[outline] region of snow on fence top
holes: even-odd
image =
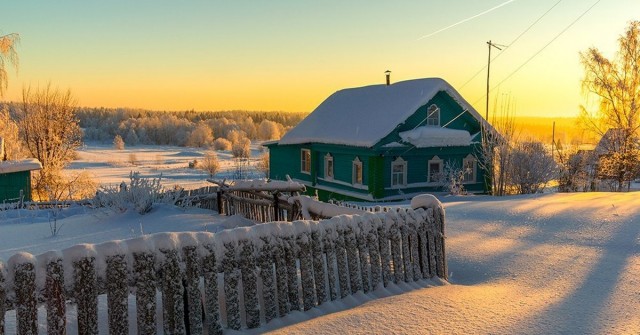
[[[25,159],[27,160],[13,161],[6,161],[0,162],[0,174],[7,173],[19,172],[24,171],[38,170],[42,169],[41,163],[36,159]]]
[[[287,181],[272,180],[268,181],[264,180],[248,180],[222,181],[210,179],[206,180],[222,187],[229,191],[266,191],[270,192],[274,191],[291,192],[301,192],[305,190],[305,186],[303,184],[289,180]]]
[[[391,85],[374,85],[340,90],[329,97],[323,102],[308,116],[280,139],[279,144],[323,143],[349,145],[364,147],[371,147],[388,134],[399,124],[403,122],[419,108],[424,105],[440,91],[446,92],[474,117],[480,122],[484,122],[479,113],[449,84],[441,78],[425,78],[398,82]]]

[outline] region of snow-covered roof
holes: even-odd
[[[399,133],[399,136],[402,138],[403,142],[409,143],[418,148],[435,147],[464,146],[467,146],[471,144],[471,135],[465,130],[451,129],[432,126],[422,126],[411,130]]]
[[[0,174],[9,173],[19,172],[24,171],[38,170],[42,169],[41,163],[36,159],[25,159],[27,160],[13,161],[4,161],[0,162]]]
[[[465,109],[480,122],[484,122],[482,117],[451,85],[441,78],[425,78],[399,82],[389,85],[375,85],[341,90],[333,94],[322,103],[306,118],[282,137],[278,144],[326,143],[331,144],[340,144],[364,147],[371,147],[391,132],[399,124],[403,122],[419,108],[427,103],[440,91],[445,91]]]

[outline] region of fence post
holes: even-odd
[[[219,215],[223,215],[225,213],[223,213],[224,211],[222,202],[223,200],[222,198],[223,192],[220,188],[217,192],[217,196],[216,201],[217,208]]]
[[[394,283],[398,283],[404,280],[403,262],[402,255],[402,240],[398,220],[398,214],[395,212],[389,212],[391,216],[392,223],[389,229],[388,233],[391,243],[391,253],[393,264],[393,279]]]
[[[125,255],[121,254],[119,255],[114,255],[106,257],[106,283],[108,307],[109,334],[129,334],[128,303],[128,281],[127,266],[125,260]]]
[[[257,282],[255,253],[255,247],[252,240],[247,239],[243,239],[239,241],[240,257],[238,261],[241,273],[243,293],[245,309],[246,322],[248,329],[257,328],[260,324],[260,313],[257,292]]]
[[[364,293],[368,293],[371,289],[370,278],[370,264],[369,249],[367,245],[367,231],[366,226],[370,225],[368,217],[360,216],[357,220],[359,231],[356,235],[357,246],[358,250],[360,267],[360,273],[362,281],[362,288]]]
[[[287,271],[289,310],[301,310],[300,305],[298,287],[298,269],[296,264],[296,260],[298,255],[297,245],[295,242],[295,238],[292,234],[284,237],[284,254],[286,262],[286,267]]]
[[[7,306],[5,306],[6,298],[6,269],[3,262],[0,259],[0,335],[5,335],[5,322],[4,318]]]
[[[383,286],[387,287],[390,281],[392,281],[391,262],[390,238],[389,237],[386,224],[387,220],[384,216],[381,219],[381,223],[377,230],[378,234],[378,242],[380,250],[381,272]]]
[[[338,273],[338,279],[340,291],[340,297],[343,298],[349,295],[349,272],[347,262],[347,255],[345,239],[345,232],[344,227],[336,227],[337,234],[336,243],[336,261]]]
[[[133,252],[133,265],[135,274],[136,296],[137,328],[138,334],[151,335],[157,333],[156,320],[156,280],[154,268],[154,254],[150,252]]]
[[[258,256],[257,261],[260,271],[260,275],[262,282],[263,290],[262,288],[264,305],[265,322],[268,323],[273,319],[277,317],[276,292],[276,283],[274,279],[273,266],[274,262],[273,257],[273,248],[272,239],[270,235],[260,237],[263,243]]]
[[[378,215],[369,216],[370,222],[370,226],[368,231],[366,235],[366,240],[368,248],[369,254],[370,269],[371,275],[371,289],[375,290],[382,281],[381,268],[381,263],[379,246],[377,232],[378,228],[380,225],[380,220]]]
[[[162,292],[163,314],[163,326],[165,334],[185,334],[186,332],[184,321],[184,308],[182,278],[178,257],[178,251],[175,249],[158,248],[164,254],[165,260],[162,265],[162,278],[161,282]]]
[[[406,218],[409,229],[409,242],[411,257],[413,279],[411,280],[415,281],[419,280],[422,276],[420,265],[419,245],[418,236],[418,229],[417,224],[416,213],[412,210],[408,210],[406,214]]]
[[[327,273],[329,288],[329,299],[332,301],[336,300],[338,295],[337,287],[336,262],[337,262],[336,255],[336,243],[334,239],[337,235],[334,228],[325,226],[325,231],[323,235],[322,244],[323,249],[326,254]],[[330,221],[324,221],[328,223]]]
[[[436,230],[436,252],[437,262],[436,260],[437,268],[437,273],[438,277],[446,280],[448,276],[447,272],[447,268],[445,250],[445,215],[444,210],[441,205],[433,207],[433,212]]]
[[[307,311],[315,306],[315,298],[316,294],[315,289],[313,273],[313,262],[310,237],[308,232],[301,232],[296,238],[296,242],[300,249],[299,255],[300,263],[300,269],[303,299],[303,310]],[[299,221],[296,223],[303,223]]]
[[[227,243],[224,243],[224,255],[222,261],[222,267],[224,275],[224,290],[226,302],[227,322],[228,329],[238,330],[241,328],[240,317],[238,284],[239,286],[239,270],[237,269],[236,248],[235,243],[231,242]]]
[[[319,227],[319,223],[316,223],[313,227],[311,233],[312,252],[313,260],[313,266],[314,280],[316,289],[317,303],[319,305],[327,301],[327,295],[325,281],[325,275],[323,255],[323,250],[321,237],[321,233]]]
[[[222,328],[220,324],[220,319],[218,299],[218,285],[217,280],[218,274],[215,251],[215,246],[209,243],[204,245],[204,246],[208,253],[203,259],[203,267],[205,291],[205,319],[209,335],[222,335]]]
[[[66,334],[66,313],[65,306],[64,283],[63,263],[61,258],[59,256],[49,260],[46,266],[45,290],[46,298],[47,322],[47,334]]]
[[[355,231],[353,226],[354,222],[353,219],[350,219],[344,235],[347,259],[348,270],[350,282],[351,294],[354,294],[362,289],[362,281],[359,267],[358,266],[358,257],[356,236]]]
[[[97,315],[97,278],[95,266],[95,257],[92,256],[88,257],[84,257],[78,261],[73,262],[74,274],[75,281],[74,286],[74,293],[77,303],[78,330],[79,334],[98,334]]]
[[[200,268],[199,268],[197,251],[195,246],[185,246],[182,248],[185,266],[185,278],[187,297],[187,303],[188,307],[187,311],[188,319],[188,328],[190,334],[203,334],[202,307],[202,296],[199,288],[200,276]]]
[[[280,237],[275,238],[273,252],[273,257],[275,261],[276,271],[276,281],[278,301],[278,313],[279,317],[283,317],[289,313],[290,309],[288,298],[288,275],[285,254],[284,239]]]
[[[280,216],[279,199],[278,192],[274,192],[276,193],[273,193],[274,219],[274,221],[279,221],[281,220]]]
[[[9,263],[13,264],[12,269],[14,272],[14,288],[16,295],[16,307],[17,329],[17,334],[37,334],[37,320],[36,297],[35,270],[35,258],[29,253],[22,252],[13,256],[9,259]]]

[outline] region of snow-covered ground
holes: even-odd
[[[640,222],[640,193],[582,193],[578,194],[549,194],[498,198],[479,196],[441,198],[445,205],[447,216],[447,248],[451,283],[424,281],[414,284],[395,285],[368,295],[360,294],[321,306],[305,313],[297,312],[257,329],[228,333],[337,334],[640,334]],[[213,231],[251,223],[236,217],[221,217],[214,212],[198,209],[183,209],[160,205],[144,216],[134,212],[118,213],[106,210],[91,210],[81,207],[66,209],[57,224],[63,224],[58,236],[52,237],[46,211],[33,212],[15,211],[0,212],[0,257],[4,260],[19,251],[26,251],[36,254],[81,243],[97,243],[114,239],[124,239],[161,231]],[[8,312],[6,320],[10,329],[16,322]]]
[[[192,189],[204,186],[212,186],[205,181],[209,174],[202,170],[189,168],[189,163],[195,160],[202,161],[207,152],[215,152],[220,164],[219,173],[214,177],[222,179],[233,179],[239,165],[233,158],[230,151],[209,151],[203,148],[195,148],[171,146],[142,145],[127,147],[123,150],[115,150],[112,145],[91,143],[77,150],[78,156],[65,170],[69,173],[87,172],[102,185],[116,185],[123,181],[128,181],[130,172],[140,172],[141,177],[154,178],[162,177],[162,185],[168,188],[178,185],[186,189]],[[261,154],[261,144],[252,144],[251,149],[251,162],[248,163],[253,166]],[[249,177],[256,178],[263,176],[254,174]],[[240,166],[246,168],[246,162]]]

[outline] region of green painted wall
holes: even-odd
[[[25,201],[31,201],[31,175],[30,171],[21,171],[12,173],[0,174],[0,202],[9,200],[13,201],[20,198],[20,191],[23,191]]]

